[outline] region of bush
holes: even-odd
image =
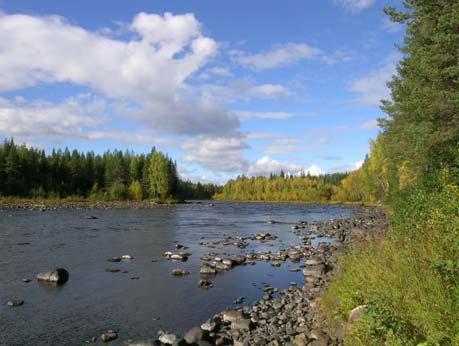
[[[393,224],[386,238],[360,248],[355,248],[342,258],[342,271],[332,284],[322,301],[324,309],[330,315],[346,320],[350,309],[365,303],[368,307],[363,319],[345,339],[347,345],[439,345],[459,345],[459,187],[452,185],[448,185],[435,192],[421,188],[415,189],[401,196],[397,199]]]
[[[143,196],[143,191],[142,186],[139,181],[135,180],[130,185],[128,189],[129,198],[135,200],[142,200]]]

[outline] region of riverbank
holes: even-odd
[[[270,251],[223,258],[211,251],[208,255],[202,257],[201,272],[203,281],[217,272],[227,270],[233,266],[254,264],[258,261],[269,262],[274,268],[286,261],[291,261],[297,265],[290,270],[302,271],[304,278],[303,286],[292,283],[288,289],[281,290],[264,283],[262,299],[254,302],[250,305],[242,306],[244,298],[240,297],[235,301],[241,306],[217,314],[185,333],[183,338],[161,330],[157,339],[138,341],[127,341],[125,345],[174,345],[181,344],[218,345],[293,345],[297,346],[310,345],[340,345],[344,334],[344,326],[340,325],[330,329],[326,325],[319,309],[319,300],[330,280],[338,271],[338,259],[348,245],[380,237],[387,229],[388,217],[381,208],[367,208],[361,207],[354,210],[351,218],[322,221],[300,221],[289,228],[303,244],[285,248],[280,248]],[[259,234],[252,237],[261,241],[272,236]],[[237,239],[242,249],[245,239],[239,237],[232,237]]]
[[[111,209],[132,208],[143,209],[155,207],[159,205],[172,205],[181,203],[185,203],[185,201],[177,199],[159,200],[142,200],[138,201],[134,200],[120,200],[98,201],[86,199],[26,199],[2,198],[0,201],[0,211],[26,210],[33,211],[51,211],[59,209],[89,210],[92,209]]]

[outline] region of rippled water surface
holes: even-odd
[[[215,287],[208,290],[198,289],[200,256],[210,251],[224,254],[271,250],[296,244],[301,241],[289,231],[292,224],[301,220],[320,220],[348,216],[350,212],[347,207],[249,203],[217,203],[211,208],[207,203],[157,207],[152,209],[85,210],[61,210],[50,212],[28,211],[0,212],[0,345],[78,345],[108,329],[118,329],[120,338],[110,345],[122,344],[125,339],[155,337],[159,329],[183,334],[187,329],[200,324],[213,314],[234,306],[233,301],[240,296],[246,297],[247,304],[262,297],[262,282],[284,289],[292,281],[303,283],[301,272],[289,272],[288,268],[295,266],[288,261],[279,268],[274,268],[268,263],[257,262],[255,266],[238,266],[211,279]],[[242,250],[229,246],[212,249],[199,245],[200,242],[218,241],[227,236],[250,236],[261,231],[277,235],[279,239],[263,244],[258,241],[249,241],[250,246]],[[61,287],[48,287],[38,284],[35,279],[37,272],[62,266],[70,272],[70,280]],[[188,261],[183,263],[172,262],[160,256],[166,251],[179,252],[174,246],[174,240],[189,247],[186,251],[192,253]],[[107,258],[126,254],[134,256],[134,260],[117,263],[107,262]],[[183,277],[172,277],[169,272],[176,267],[191,271],[190,275]],[[8,308],[6,302],[13,299],[24,299],[24,306]],[[129,273],[108,273],[105,268],[118,268]],[[23,283],[22,278],[31,278],[31,283]],[[266,222],[272,219],[280,222],[273,225]],[[89,215],[97,216],[95,220],[84,219]]]

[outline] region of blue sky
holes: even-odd
[[[401,1],[358,0],[272,1],[154,1],[150,0],[120,1],[107,0],[51,1],[0,1],[0,137],[14,137],[17,141],[44,148],[65,147],[101,152],[115,148],[146,152],[154,145],[176,159],[182,176],[187,179],[220,182],[240,174],[257,175],[283,170],[294,174],[304,169],[314,173],[356,169],[369,149],[369,140],[376,137],[378,130],[375,119],[384,115],[379,108],[379,99],[389,96],[385,84],[390,78],[400,57],[394,44],[401,44],[404,27],[389,22],[382,10],[385,6],[401,7]]]

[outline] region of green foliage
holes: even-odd
[[[133,200],[142,200],[143,198],[143,191],[142,186],[138,180],[134,180],[129,187],[128,191],[129,195],[129,198]]]
[[[46,156],[44,151],[22,145],[16,145],[12,139],[0,142],[0,196],[13,196],[25,198],[66,198],[70,196],[77,196],[94,200],[104,200],[132,198],[138,200],[144,198],[167,199],[165,198],[180,199],[178,185],[179,181],[177,176],[175,163],[165,155],[154,150],[148,155],[137,155],[129,151],[124,152],[116,150],[106,152],[102,155],[96,155],[92,152],[82,153],[75,150],[71,152],[67,149],[63,150],[53,150],[51,154]],[[204,185],[200,185],[201,193],[207,189]],[[189,185],[190,194],[196,185]],[[208,194],[206,198],[212,197]]]
[[[323,306],[330,316],[337,316],[346,320],[350,309],[365,303],[368,307],[361,321],[352,327],[345,340],[345,345],[459,345],[459,109],[459,2],[451,0],[428,1],[424,0],[405,0],[407,11],[402,13],[392,9],[385,10],[394,20],[407,23],[403,58],[391,83],[391,99],[382,103],[389,117],[381,121],[383,130],[371,148],[371,153],[361,169],[343,180],[337,196],[359,198],[369,201],[385,201],[393,212],[393,221],[388,234],[384,239],[352,249],[342,260],[340,275],[332,284],[322,300]]]
[[[270,177],[256,177],[250,178],[244,177],[239,177],[235,180],[230,180],[224,187],[222,191],[214,197],[218,199],[229,200],[272,201],[289,201],[313,203],[323,203],[331,201],[339,186],[337,186],[343,177],[348,175],[343,173],[324,175],[316,177],[303,175],[299,176],[287,176],[282,171],[279,176],[271,174]]]

